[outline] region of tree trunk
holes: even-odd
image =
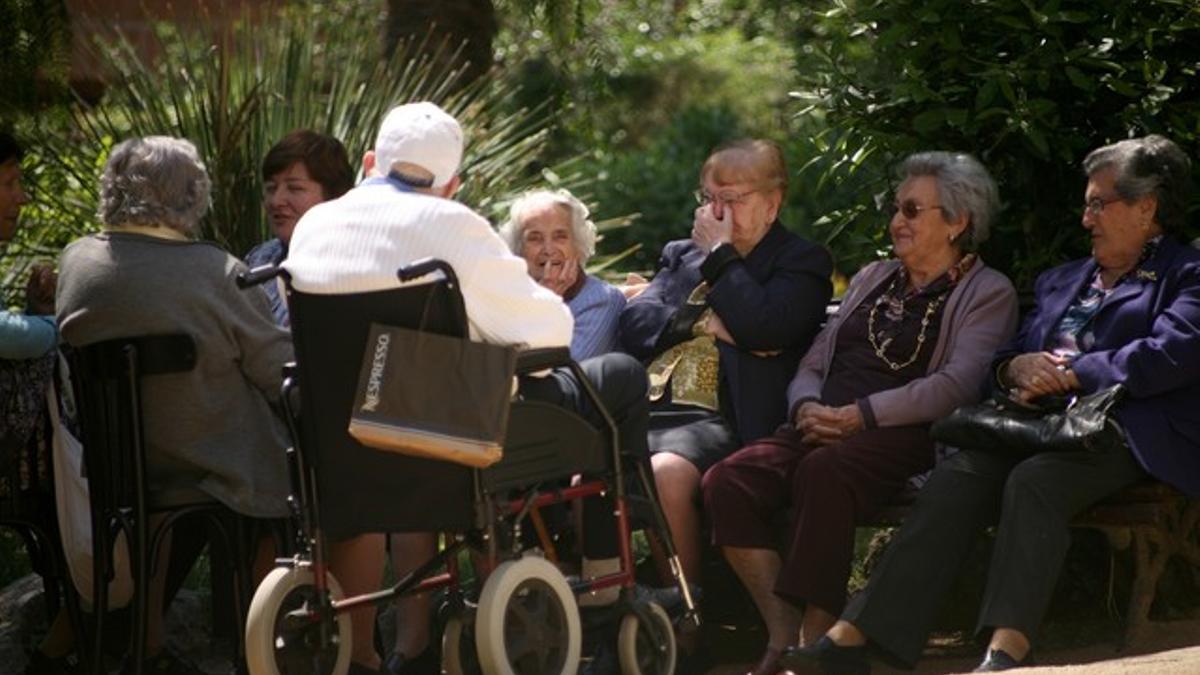
[[[441,52],[438,65],[466,67],[460,84],[472,81],[488,71],[493,63],[493,40],[498,30],[495,8],[491,0],[387,0],[388,10],[385,38],[385,54],[390,55],[404,43],[418,44],[429,36],[427,43],[430,54],[445,40],[446,46]]]

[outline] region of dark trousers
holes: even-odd
[[[796,604],[812,603],[835,615],[843,608],[853,556],[855,525],[869,521],[903,486],[908,478],[929,468],[933,461],[933,447],[925,425],[865,430],[836,445],[819,447],[802,443],[799,433],[788,427],[771,437],[756,442],[714,465],[704,476],[703,493],[715,545],[746,548],[775,548],[778,539],[773,527],[785,509],[793,509],[782,551],[783,562],[774,592]]]
[[[940,464],[919,494],[913,509],[892,541],[865,590],[850,602],[842,617],[857,626],[872,642],[910,665],[919,658],[942,601],[977,536],[985,526],[1000,520],[976,632],[1002,627],[1017,629],[1031,639],[1045,612],[1070,541],[1069,521],[1096,500],[1147,477],[1124,443],[1114,443],[1100,452],[1042,453],[1026,459],[980,451],[962,451]]]
[[[604,406],[617,423],[619,444],[626,461],[648,462],[647,435],[648,411],[646,371],[641,364],[627,354],[611,353],[583,361],[580,365],[585,375],[595,388]],[[576,412],[598,429],[606,430],[606,423],[598,410],[592,405],[578,380],[567,369],[556,369],[543,378],[525,377],[520,379],[519,392],[524,398],[548,402]],[[594,497],[583,500],[584,554],[590,560],[617,557],[619,550],[613,500],[609,497]]]

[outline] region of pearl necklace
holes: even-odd
[[[932,317],[942,303],[950,295],[947,291],[931,301],[924,312],[914,351],[908,359],[901,363],[890,360],[886,354],[886,349],[892,343],[892,338],[884,338],[875,334],[875,322],[878,308],[885,303],[894,305],[889,310],[889,314],[894,310],[898,310],[898,316],[903,317],[904,298],[900,296],[897,308],[895,296],[891,296],[895,290],[899,278],[895,278],[887,290],[874,301],[868,316],[868,337],[876,355],[894,371],[899,371],[915,362],[926,340],[926,333]]]

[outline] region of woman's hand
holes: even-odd
[[[835,408],[812,402],[805,402],[797,410],[794,423],[797,430],[801,432],[803,442],[815,445],[832,445],[849,437],[866,427],[861,412],[856,403]]]
[[[39,263],[32,267],[26,287],[26,309],[28,314],[45,315],[53,315],[55,311],[55,298],[57,279],[57,274],[49,264]]]
[[[714,312],[709,312],[704,327],[705,333],[714,337],[731,345],[736,346],[736,342],[718,315]]]
[[[1022,354],[1010,360],[1004,371],[1004,379],[1017,387],[1017,398],[1022,401],[1029,401],[1047,395],[1060,395],[1079,388],[1080,384],[1073,371],[1069,370],[1069,360],[1046,351]]]
[[[706,204],[697,208],[694,213],[694,221],[691,236],[694,243],[705,251],[711,251],[719,242],[728,244],[732,242],[733,224],[731,208],[724,209],[723,218],[719,220],[714,216],[711,204]]]
[[[565,291],[572,287],[577,280],[580,268],[578,262],[572,258],[568,258],[560,265],[555,265],[549,260],[545,263],[542,275],[538,282],[561,297],[565,294]]]
[[[628,273],[624,282],[619,288],[627,300],[630,300],[637,297],[649,287],[650,283],[646,278],[636,273]]]

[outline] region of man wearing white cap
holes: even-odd
[[[359,293],[399,287],[396,269],[428,256],[448,261],[458,275],[473,340],[530,347],[567,347],[572,337],[573,319],[563,300],[528,277],[525,260],[514,256],[484,218],[451,199],[461,184],[457,174],[463,151],[463,133],[457,121],[433,103],[420,102],[393,107],[381,125],[374,148],[363,156],[364,181],[341,198],[312,207],[297,224],[284,266],[298,291],[325,294]],[[646,375],[639,363],[624,354],[611,354],[581,363],[618,425],[624,453],[646,458]],[[382,673],[434,672],[429,654],[428,598],[410,598],[399,602],[397,644]],[[337,574],[348,595],[376,589],[382,577],[382,535],[370,534],[332,546],[335,574],[341,557],[347,573]],[[617,570],[617,543],[612,509],[591,498],[584,507],[585,547],[584,574],[593,576]],[[547,401],[575,410],[603,429],[600,415],[586,404],[578,382],[568,371],[559,369],[542,378],[521,377],[519,391],[523,397]],[[434,556],[435,542],[431,533],[393,535],[393,568],[398,577]],[[351,675],[374,672],[379,660],[372,650],[373,609],[352,612],[354,638]]]

